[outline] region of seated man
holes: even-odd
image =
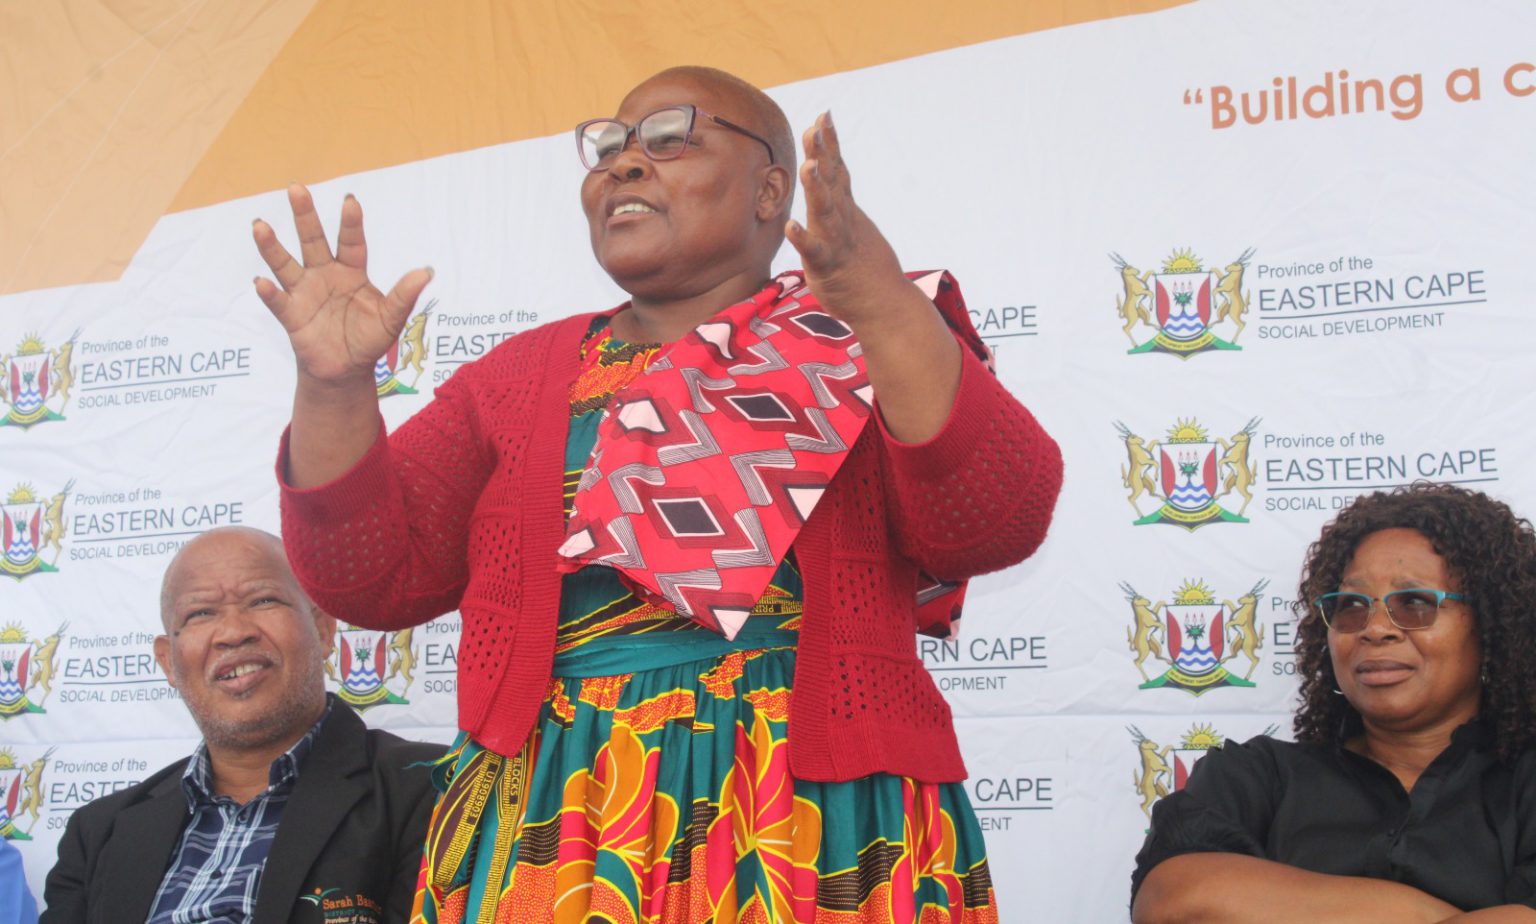
[[[155,639],[155,658],[190,710],[205,739],[192,756],[163,769],[134,787],[101,798],[73,813],[59,845],[59,860],[46,879],[44,922],[322,922],[328,909],[346,908],[352,922],[405,922],[410,912],[433,794],[428,763],[441,756],[443,749],[367,728],[353,710],[324,692],[323,667],[334,640],[335,621],[312,604],[296,583],[278,538],[253,529],[234,527],[210,531],[187,544],[173,560],[162,581],[161,610],[165,634]]]

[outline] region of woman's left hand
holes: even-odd
[[[879,229],[853,199],[849,172],[843,158],[835,127],[829,112],[821,114],[803,136],[804,158],[799,174],[806,198],[807,225],[791,220],[786,226],[786,236],[800,254],[807,282],[823,308],[857,330],[880,318],[890,304],[912,303],[913,286],[905,277],[896,254]]]
[[[960,382],[961,350],[933,303],[904,274],[892,246],[853,199],[850,178],[829,112],[822,114],[802,138],[806,156],[799,172],[806,195],[807,226],[790,220],[785,234],[800,253],[807,283],[823,309],[851,327],[864,351],[866,369],[888,431],[901,441],[919,443],[934,437],[948,417]]]

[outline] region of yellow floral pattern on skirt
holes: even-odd
[[[441,796],[432,819],[412,924],[766,924],[885,924],[985,924],[998,920],[981,831],[962,787],[880,775],[835,784],[796,780],[790,774],[787,729],[802,593],[792,551],[734,642],[632,596],[610,569],[590,566],[563,579],[554,674],[536,727],[520,755],[498,755],[462,734],[435,772]],[[597,423],[612,394],[634,379],[655,356],[655,345],[625,345],[596,329],[582,348],[583,372],[572,388],[565,485],[567,507],[595,440]]]
[[[616,924],[750,924],[754,922],[994,922],[998,920],[981,834],[962,787],[880,775],[843,783],[809,783],[790,776],[786,734],[793,649],[759,649],[613,677],[553,679],[538,729],[521,755],[502,758],[463,736],[437,771],[444,793],[434,815],[415,921],[437,924],[468,922],[612,922]]]

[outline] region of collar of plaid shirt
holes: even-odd
[[[269,788],[244,805],[213,792],[211,768],[205,743],[199,743],[183,774],[182,785],[191,818],[175,850],[146,924],[184,924],[188,922],[247,922],[253,917],[262,871],[285,806],[320,729],[331,713],[333,701],[328,695],[325,713],[300,740],[269,765]]]

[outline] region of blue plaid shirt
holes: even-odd
[[[328,700],[326,712],[307,734],[269,765],[269,788],[244,805],[212,792],[212,777],[205,743],[200,743],[187,765],[181,782],[192,818],[183,833],[170,866],[163,879],[146,924],[246,924],[253,916],[262,872],[285,807],[306,756],[331,708]]]

